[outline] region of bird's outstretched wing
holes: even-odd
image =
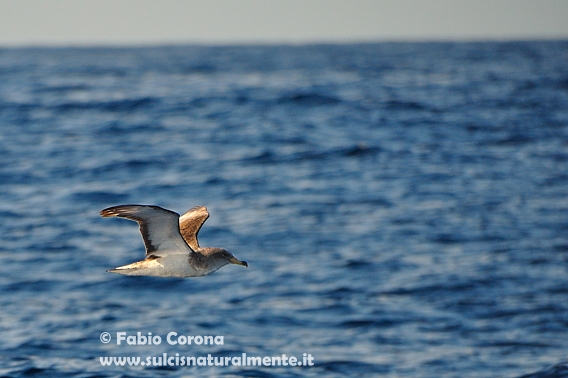
[[[195,251],[199,250],[200,246],[197,237],[198,233],[201,228],[203,224],[208,218],[209,214],[205,206],[197,206],[192,208],[182,215],[179,219],[179,228],[182,236],[189,246]]]
[[[157,206],[141,205],[121,205],[104,209],[99,213],[104,217],[120,217],[135,221],[139,224],[140,230],[146,249],[146,257],[151,255],[156,256],[164,256],[170,254],[188,254],[193,253],[191,249],[182,237],[180,233],[179,222],[179,214],[174,212]]]

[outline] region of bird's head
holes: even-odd
[[[219,248],[214,254],[216,258],[226,262],[226,264],[232,264],[241,265],[247,267],[248,267],[248,263],[246,261],[242,261],[238,259],[230,252],[224,249]]]

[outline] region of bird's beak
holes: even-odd
[[[232,257],[229,261],[231,262],[229,263],[240,265],[247,267],[248,267],[248,263],[245,261],[241,261],[237,259],[234,257]]]

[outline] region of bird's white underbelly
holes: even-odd
[[[196,269],[189,265],[188,260],[188,256],[184,254],[172,254],[160,258],[144,260],[116,268],[112,272],[126,275],[137,276],[148,276],[171,277],[194,277],[206,275],[210,273],[204,270]]]

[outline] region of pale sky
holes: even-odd
[[[215,44],[254,43],[293,43],[451,40],[568,39],[568,0],[49,0],[0,0],[0,46],[89,45],[144,45],[190,43]]]

